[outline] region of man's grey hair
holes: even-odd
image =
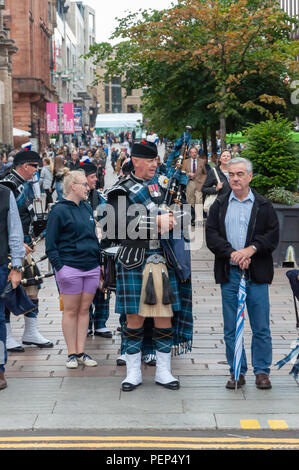
[[[241,157],[235,157],[237,158],[232,158],[228,163],[227,165],[228,169],[233,165],[238,164],[243,164],[246,166],[248,173],[249,174],[253,172],[253,168],[252,163],[251,161]]]

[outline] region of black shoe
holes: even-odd
[[[178,390],[180,387],[180,382],[178,381],[174,381],[169,383],[163,384],[159,382],[156,381],[156,385],[157,384],[164,387],[165,388],[172,390]]]
[[[127,392],[132,391],[136,388],[142,384],[140,383],[136,385],[132,384],[128,382],[124,382],[123,384],[122,382],[122,391]]]
[[[111,331],[102,332],[98,332],[96,329],[94,332],[94,336],[99,336],[105,338],[112,338],[113,335]]]
[[[32,342],[22,341],[22,344],[27,345],[33,345],[38,347],[42,349],[45,348],[51,348],[55,345],[53,343],[49,341],[50,342],[42,343],[38,343]]]
[[[119,356],[116,361],[116,364],[119,366],[126,366],[126,360],[121,357],[123,356],[124,357],[126,356],[124,355],[121,356]]]
[[[25,350],[22,346],[18,346],[14,348],[7,349],[8,352],[12,352],[21,353],[25,352]]]

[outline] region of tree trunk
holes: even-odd
[[[222,85],[221,92],[221,94],[223,98],[223,100],[221,104],[220,121],[220,130],[221,146],[221,150],[222,152],[225,148],[226,150],[226,121],[225,106],[225,102],[224,98],[226,93],[226,90],[225,85]]]
[[[226,117],[224,113],[221,113],[220,118],[220,130],[221,146],[221,150],[222,152],[225,148],[226,150]]]
[[[217,152],[217,143],[216,128],[211,127],[213,128],[210,129],[211,141],[211,152],[212,154],[216,154]]]
[[[207,132],[205,130],[202,135],[203,149],[203,154],[207,156],[208,154],[207,136]]]

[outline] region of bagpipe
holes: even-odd
[[[190,126],[186,126],[186,130],[176,142],[172,151],[168,157],[166,164],[166,172],[169,179],[162,206],[168,208],[174,203],[181,207],[182,204],[183,194],[188,182],[188,177],[185,170],[185,162],[192,138]],[[176,163],[173,167],[173,163],[176,159]]]
[[[176,142],[172,151],[168,157],[166,164],[166,171],[168,179],[168,183],[161,208],[161,213],[166,211],[173,213],[177,221],[181,221],[184,215],[183,205],[185,200],[184,194],[188,183],[188,177],[185,170],[185,161],[192,139],[190,126],[186,126],[186,130]],[[189,242],[186,238],[182,228],[179,237],[175,237],[172,230],[168,235],[168,239],[161,237],[161,246],[163,247],[181,282],[185,282],[191,279],[191,266],[190,251],[187,247]],[[172,164],[176,160],[175,165]],[[174,209],[170,207],[174,205]]]

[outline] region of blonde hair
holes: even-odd
[[[66,196],[70,193],[71,189],[71,185],[78,182],[78,177],[84,176],[85,178],[85,172],[82,170],[76,170],[70,172],[64,177],[63,184],[63,192],[64,196]]]

